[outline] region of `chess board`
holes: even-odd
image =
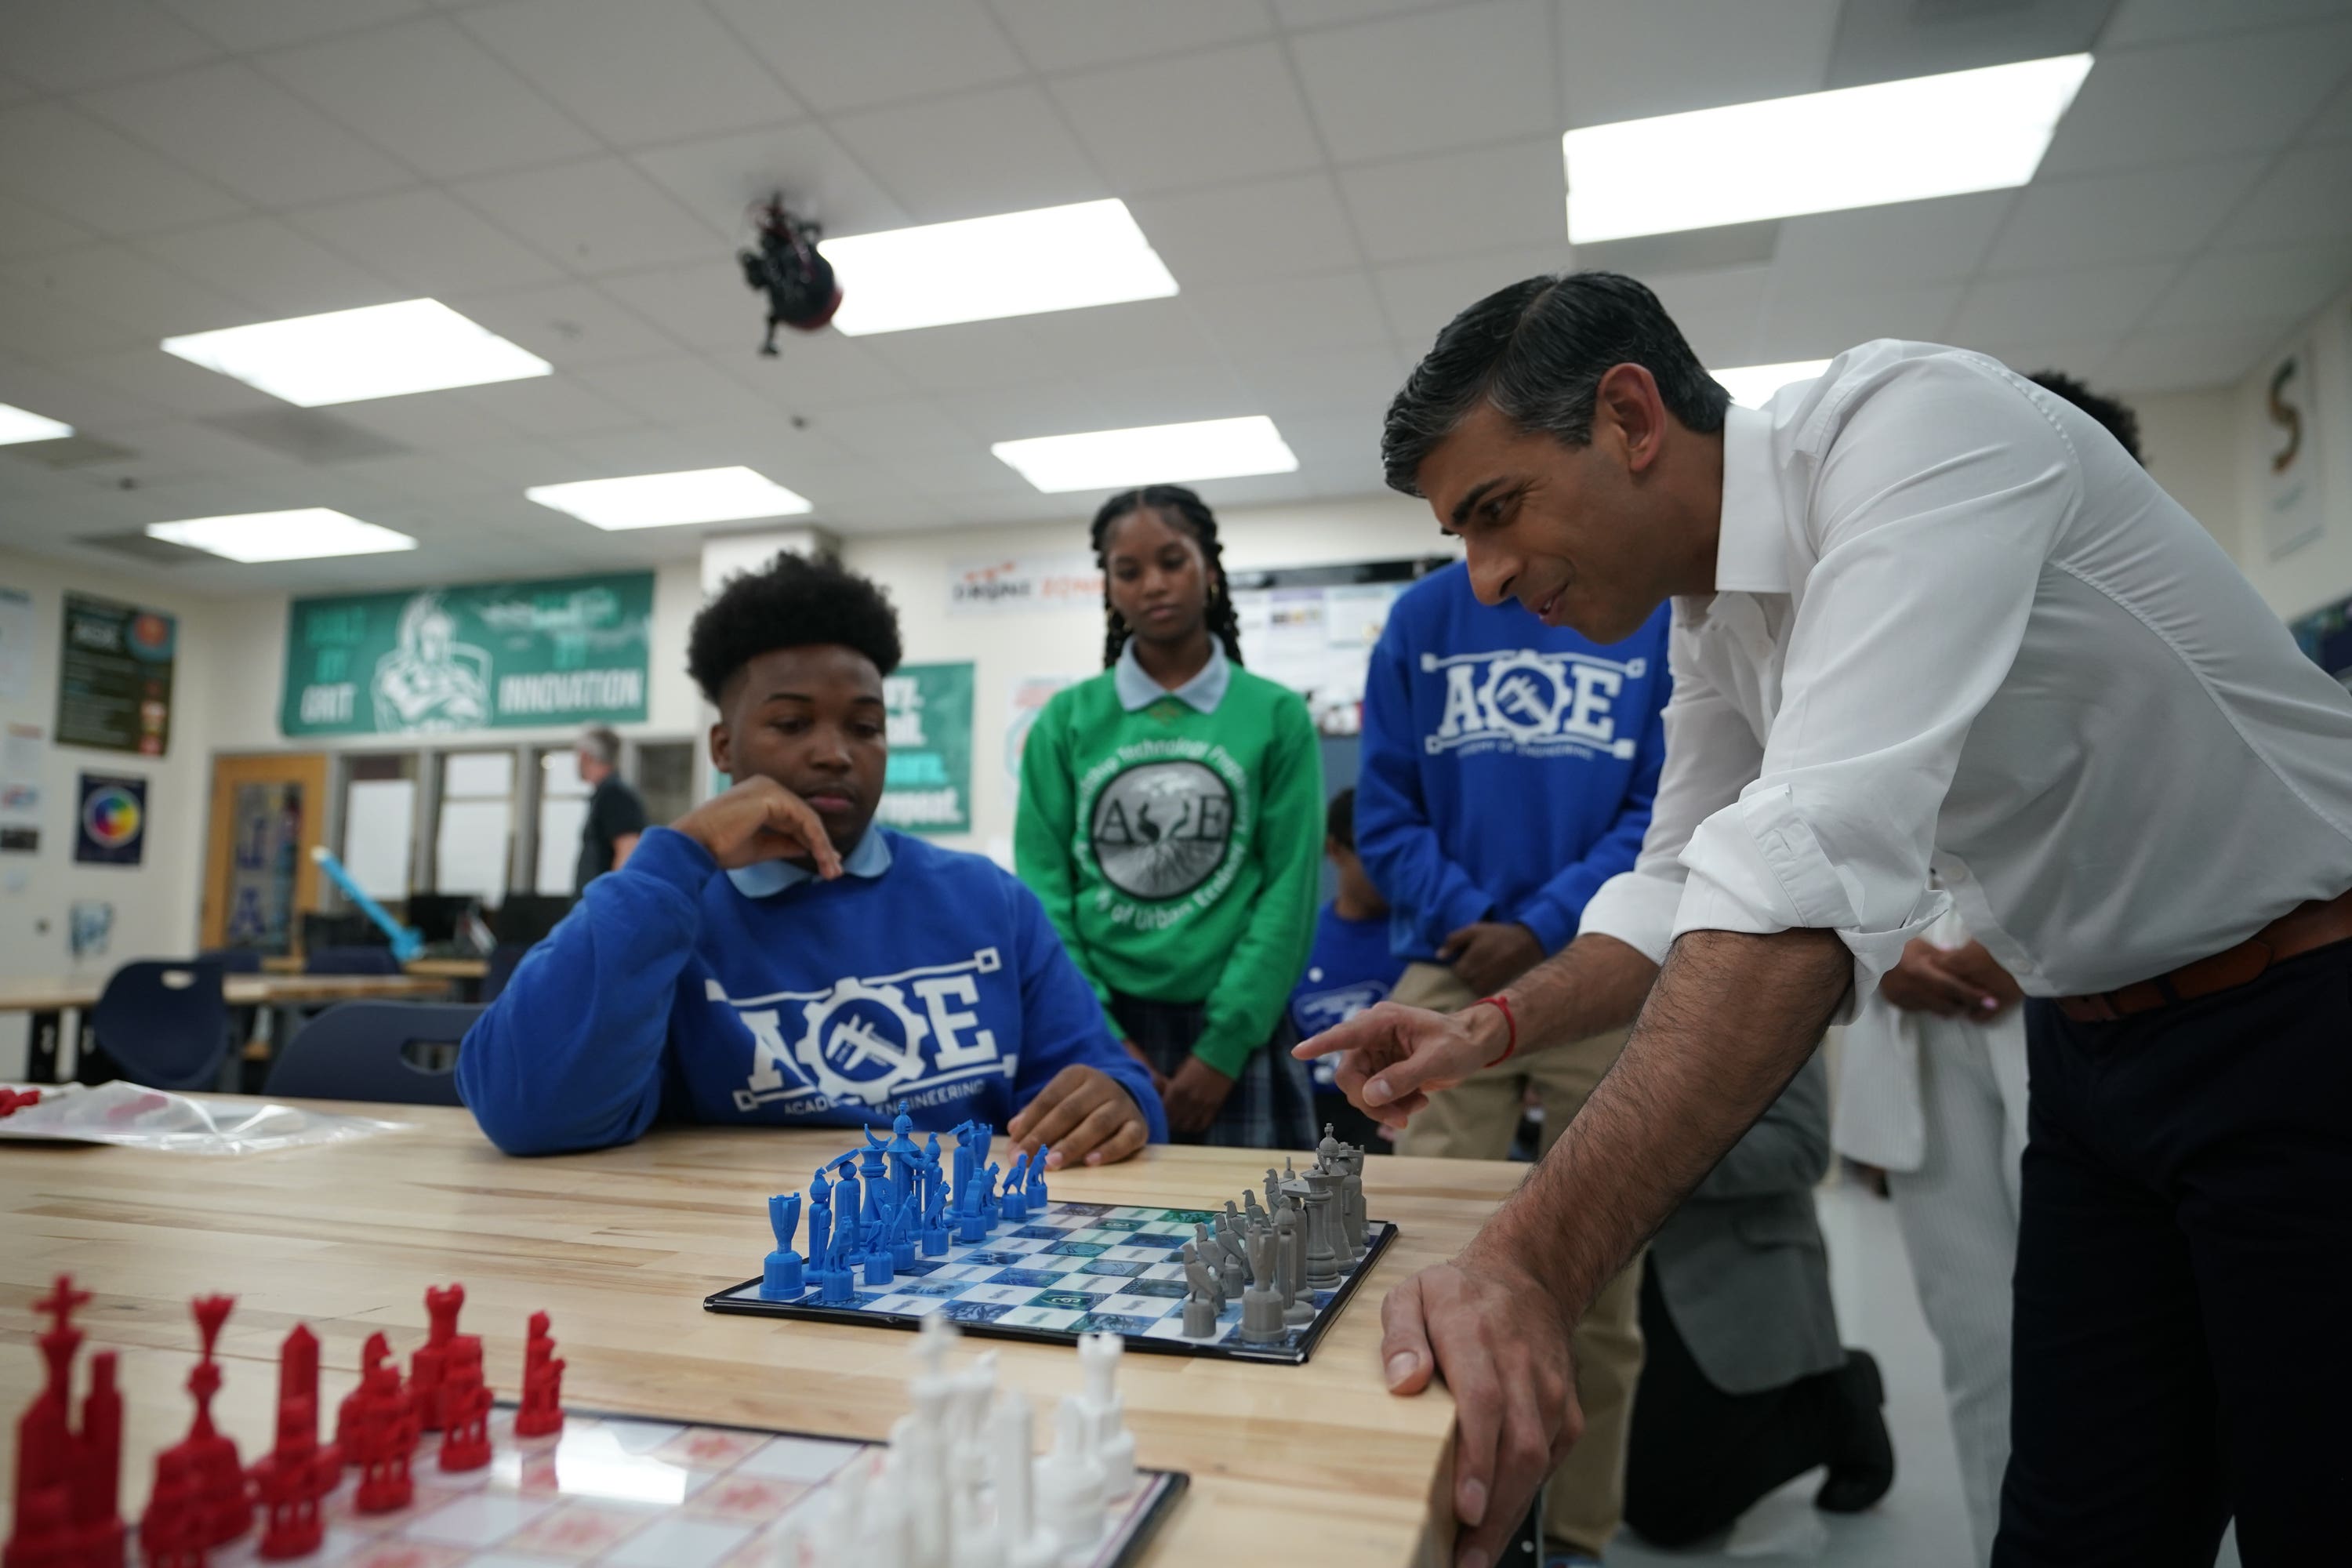
[[[943,1313],[969,1334],[1067,1343],[1082,1333],[1107,1331],[1121,1333],[1130,1350],[1302,1364],[1396,1234],[1390,1222],[1369,1221],[1365,1256],[1344,1268],[1337,1284],[1312,1291],[1315,1317],[1267,1344],[1244,1344],[1239,1337],[1241,1302],[1228,1301],[1213,1339],[1187,1339],[1181,1333],[1186,1287],[1178,1251],[1212,1215],[1208,1211],[1054,1201],[1043,1215],[1006,1226],[981,1243],[951,1243],[946,1257],[918,1259],[887,1286],[866,1286],[860,1272],[854,1304],[821,1306],[814,1284],[797,1302],[762,1300],[758,1278],[704,1299],[706,1310],[913,1330],[930,1313]]]
[[[437,1434],[425,1434],[415,1454],[412,1506],[379,1515],[355,1511],[355,1471],[321,1505],[326,1531],[320,1552],[295,1561],[340,1568],[774,1568],[775,1531],[787,1514],[825,1507],[825,1489],[858,1465],[879,1466],[886,1447],[851,1438],[570,1412],[559,1436],[516,1438],[511,1407],[500,1407],[490,1419],[493,1458],[488,1467],[451,1475],[436,1468]],[[1088,1568],[1121,1568],[1133,1563],[1189,1482],[1184,1473],[1139,1469],[1137,1487],[1109,1510],[1109,1524]],[[236,1542],[210,1553],[211,1568],[241,1568],[257,1563],[258,1513],[255,1527]]]

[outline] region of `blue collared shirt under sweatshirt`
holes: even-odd
[[[1598,646],[1570,629],[1548,627],[1516,603],[1489,607],[1476,602],[1465,565],[1456,563],[1432,574],[1398,598],[1370,660],[1363,714],[1362,757],[1353,825],[1363,866],[1391,905],[1391,945],[1401,956],[1429,962],[1454,930],[1487,919],[1526,924],[1549,954],[1574,938],[1586,902],[1607,879],[1632,868],[1648,825],[1665,749],[1662,716],[1671,686],[1666,663],[1669,610],[1663,605],[1639,633],[1618,645]]]
[[[1066,955],[1034,895],[991,861],[877,827],[869,828],[832,883],[776,860],[723,874],[699,843],[664,826],[648,830],[623,868],[591,883],[572,912],[518,965],[506,989],[467,1034],[456,1069],[462,1096],[492,1142],[512,1154],[598,1148],[635,1139],[662,1113],[705,1123],[888,1126],[901,1103],[919,1129],[942,1131],[973,1117],[1001,1128],[1066,1066],[1091,1065],[1116,1079],[1142,1110],[1153,1142],[1166,1140],[1164,1113],[1145,1070],[1110,1037],[1094,993]]]

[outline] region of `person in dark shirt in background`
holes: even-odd
[[[1355,847],[1354,820],[1355,789],[1340,790],[1327,805],[1324,852],[1336,868],[1338,895],[1321,909],[1307,969],[1288,1003],[1291,1017],[1301,1037],[1310,1037],[1387,998],[1407,961],[1391,951],[1389,931],[1390,907],[1366,872]],[[1346,1141],[1368,1147],[1370,1138],[1391,1139],[1393,1134],[1351,1105],[1334,1086],[1330,1067],[1313,1063],[1317,1123],[1330,1123]]]
[[[577,743],[577,764],[580,776],[592,789],[576,865],[575,891],[584,891],[591,880],[625,864],[648,823],[642,798],[616,774],[621,740],[610,727],[593,726],[583,731]]]

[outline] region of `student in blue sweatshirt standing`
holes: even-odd
[[[1606,647],[1536,620],[1514,605],[1481,605],[1459,562],[1414,584],[1395,604],[1369,669],[1355,825],[1358,853],[1391,909],[1391,943],[1408,962],[1391,999],[1411,1006],[1454,1012],[1498,991],[1575,937],[1585,903],[1606,879],[1632,868],[1648,825],[1664,757],[1668,611],[1663,606],[1633,638]],[[1571,1340],[1587,1430],[1547,1489],[1546,1531],[1557,1562],[1598,1558],[1622,1516],[1624,1445],[1641,1361],[1638,1262],[1603,1292]],[[1543,1108],[1542,1148],[1547,1151],[1617,1057],[1622,1032],[1490,1068],[1433,1097],[1399,1138],[1401,1154],[1496,1160],[1507,1156],[1530,1090]]]
[[[669,826],[648,829],[623,868],[591,883],[572,912],[520,963],[507,988],[465,1037],[457,1069],[460,1090],[487,1135],[510,1154],[593,1149],[634,1140],[662,1116],[705,1122],[887,1127],[902,1107],[919,1129],[945,1130],[971,1118],[1005,1128],[1020,1151],[1052,1145],[1048,1167],[1122,1160],[1167,1132],[1149,1073],[1112,1039],[1092,990],[1065,952],[1036,897],[990,861],[872,826],[887,763],[883,681],[901,656],[896,613],[874,584],[831,563],[781,554],[764,573],[735,577],[694,621],[688,669],[720,715],[709,736],[711,761],[734,784]]]

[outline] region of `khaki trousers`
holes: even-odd
[[[1583,1437],[1548,1481],[1543,1527],[1552,1542],[1598,1555],[1605,1550],[1622,1517],[1628,1428],[1643,1352],[1639,1321],[1641,1262],[1638,1258],[1603,1289],[1570,1337],[1579,1397],[1586,1423]],[[1546,1154],[1622,1050],[1627,1031],[1617,1031],[1511,1059],[1432,1097],[1398,1141],[1397,1153],[1424,1157],[1496,1159],[1507,1157],[1530,1087],[1544,1109],[1540,1152]],[[1408,966],[1389,998],[1404,1005],[1451,1014],[1478,999],[1446,966],[1417,962]]]

